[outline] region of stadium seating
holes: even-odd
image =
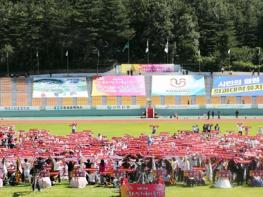
[[[154,105],[160,105],[161,103],[160,98],[161,100],[160,96],[152,96],[151,98],[153,106]]]
[[[69,106],[73,105],[73,98],[67,97],[66,97],[62,99],[62,105],[65,106]]]
[[[79,97],[78,99],[77,97],[77,105],[87,105],[88,103],[88,98],[83,97]],[[90,99],[90,98],[89,97],[89,99]]]
[[[221,98],[218,96],[213,96],[215,97],[211,97],[211,104],[221,104]]]
[[[190,96],[181,96],[181,102],[179,102],[183,105],[185,105],[192,104],[192,100]]]
[[[237,104],[236,101],[237,98],[234,96],[230,96],[226,98],[226,104]]]
[[[248,96],[244,96],[243,95],[241,104],[252,104],[252,97]]]
[[[132,105],[132,97],[126,96],[122,96],[121,100],[122,98],[121,103],[123,105]]]
[[[205,105],[206,103],[206,97],[202,96],[196,96],[196,104],[199,105]]]
[[[194,105],[194,104],[202,106],[206,104],[263,104],[263,96],[251,97],[253,96],[244,96],[240,97],[232,96],[210,96],[210,92],[212,87],[212,78],[205,76],[206,92],[206,96],[151,96],[151,85],[149,75],[144,78],[148,80],[146,87],[147,96],[102,96],[78,97],[70,98],[72,97],[60,98],[32,98],[33,86],[32,78],[27,78],[23,77],[11,78],[3,77],[5,78],[0,78],[0,106],[51,106],[60,105],[64,106],[81,105],[90,105],[94,106],[101,105],[138,105],[144,107],[149,99],[151,100],[153,105]],[[88,88],[89,95],[91,92],[91,84]]]
[[[147,102],[147,97],[143,96],[136,96],[136,105],[145,106]]]
[[[0,99],[2,107],[3,106],[12,106],[12,82],[11,78],[1,78],[0,81],[0,87],[1,99]]]
[[[175,96],[166,96],[165,99],[165,105],[175,105],[176,104],[176,100]]]
[[[101,105],[102,105],[102,96],[93,96],[92,99],[92,106]]]
[[[17,78],[16,81],[16,105],[19,106],[26,106],[28,105],[28,101],[27,86],[26,79],[24,78]]]
[[[117,97],[115,96],[107,96],[106,99],[106,105],[117,105]]]
[[[257,104],[263,104],[263,96],[257,96],[256,101]]]

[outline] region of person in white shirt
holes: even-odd
[[[27,159],[24,159],[24,163],[22,164],[24,179],[25,182],[29,182],[30,184],[31,180],[31,177],[30,172],[32,168],[32,164],[30,162],[29,163]]]

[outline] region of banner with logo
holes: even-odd
[[[145,91],[145,83],[144,76],[103,76],[99,77],[95,77],[93,80],[92,91],[92,96],[145,96],[146,92]]]
[[[155,76],[152,76],[152,95],[155,96],[163,95],[164,96],[173,96],[177,95],[182,96],[189,96],[194,95],[198,96],[205,95],[205,88],[204,77],[200,75],[159,75]]]
[[[86,78],[34,78],[33,83],[33,98],[50,97],[88,97],[88,92]]]
[[[213,96],[262,96],[263,94],[263,76],[248,76],[242,75],[244,76],[218,76],[214,78],[213,82],[213,86],[211,94]]]
[[[141,73],[158,72],[178,72],[180,67],[180,65],[172,64],[121,64],[121,73],[127,74],[126,73],[131,70],[136,73]]]
[[[121,197],[165,197],[165,185],[163,184],[126,184],[121,186]]]

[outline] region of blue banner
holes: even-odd
[[[263,94],[263,77],[261,76],[218,76],[214,78],[213,82],[213,86],[211,94],[213,96],[262,96]]]

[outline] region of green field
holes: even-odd
[[[91,130],[95,134],[101,133],[102,134],[109,137],[116,136],[121,136],[125,134],[136,136],[140,135],[142,133],[149,134],[151,131],[150,125],[155,124],[159,125],[158,131],[161,132],[163,131],[171,133],[177,132],[177,130],[191,130],[194,123],[195,125],[194,119],[193,122],[170,122],[166,123],[162,122],[144,122],[140,123],[136,122],[137,123],[128,122],[126,123],[122,121],[119,123],[81,123],[77,126],[78,131],[87,130]],[[66,135],[70,133],[72,128],[67,124],[54,124],[52,123],[48,124],[17,124],[16,127],[17,130],[27,130],[31,128],[48,129],[53,135]],[[220,125],[222,132],[231,131],[236,131],[237,129],[236,123],[222,122],[218,125]],[[258,121],[252,121],[245,124],[251,127],[251,134],[254,135],[256,134],[259,126],[263,124],[262,122]],[[203,123],[198,123],[200,129],[201,131]]]
[[[192,122],[187,123],[185,122],[163,123],[155,122],[133,123],[129,122],[111,123],[82,123],[78,125],[78,130],[92,130],[96,134],[100,133],[109,137],[116,136],[121,136],[125,134],[136,136],[140,135],[142,133],[149,134],[151,131],[149,124],[159,124],[159,132],[164,131],[172,133],[176,132],[178,130],[190,130],[194,121]],[[98,197],[104,197],[119,196],[115,189],[90,186],[88,186],[84,189],[77,189],[69,188],[67,183],[63,183],[54,186],[54,187],[38,192],[32,192],[30,187],[24,185],[13,187],[8,186],[6,187],[0,188],[0,197],[16,197],[20,196],[39,197],[73,197],[77,196]],[[262,188],[253,188],[245,186],[243,187],[235,187],[232,189],[217,189],[213,188],[209,185],[200,187],[188,188],[179,185],[166,187],[166,196],[169,197],[251,197],[263,197],[263,192]],[[50,130],[53,135],[66,135],[71,132],[71,128],[66,124],[46,124],[16,124],[16,130],[27,130],[31,128],[38,128]],[[220,125],[223,132],[228,131],[235,131],[237,128],[235,123],[221,122]],[[251,134],[254,135],[257,131],[258,127],[263,123],[259,121],[247,122],[246,125],[251,126]],[[200,130],[203,123],[199,123]]]

